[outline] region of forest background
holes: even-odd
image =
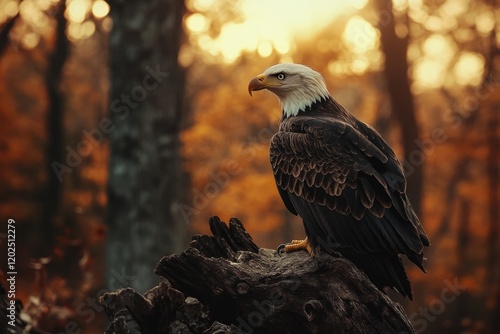
[[[103,332],[105,313],[96,301],[103,292],[129,286],[145,292],[160,280],[151,272],[161,256],[184,250],[192,234],[208,232],[208,218],[216,214],[226,221],[232,216],[240,219],[259,246],[269,248],[304,235],[301,221],[286,211],[275,187],[268,156],[269,140],[277,128],[281,111],[273,95],[259,92],[252,99],[247,92],[248,80],[279,61],[303,63],[322,73],[334,98],[382,134],[401,158],[408,181],[408,193],[433,244],[426,252],[427,275],[407,265],[414,290],[415,301],[399,300],[419,333],[495,333],[500,324],[500,9],[496,0],[357,0],[347,1],[221,0],[153,1],[101,0],[2,0],[0,4],[0,150],[2,157],[0,172],[1,267],[5,287],[7,220],[16,220],[16,296],[24,304],[25,316],[35,325],[49,332]]]

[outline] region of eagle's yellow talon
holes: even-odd
[[[312,248],[309,243],[307,236],[304,240],[292,240],[289,245],[285,245],[284,249],[285,253],[289,253],[301,250],[306,250],[312,257],[314,254]]]

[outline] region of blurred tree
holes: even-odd
[[[490,272],[487,283],[492,288],[496,288],[497,297],[500,302],[500,288],[495,285],[500,279],[497,256],[498,252],[498,242],[500,234],[500,229],[498,225],[500,222],[500,210],[498,205],[500,202],[500,162],[499,158],[500,136],[499,130],[500,126],[499,111],[500,113],[500,100],[498,99],[499,87],[490,87],[494,84],[498,85],[500,78],[500,71],[495,65],[496,61],[500,60],[500,48],[496,42],[497,38],[496,30],[492,29],[490,36],[490,51],[486,63],[485,79],[483,83],[483,87],[488,87],[494,92],[490,92],[490,98],[483,106],[489,114],[489,118],[487,128],[487,141],[488,145],[487,164],[487,172],[489,180],[488,194],[489,200],[489,217],[488,238],[487,242],[488,248],[488,253],[487,266]],[[495,0],[490,1],[492,8],[495,6]],[[499,312],[500,312],[500,306],[496,305]]]
[[[467,198],[459,198],[458,202],[459,220],[457,235],[457,245],[456,249],[457,253],[457,258],[461,260],[457,263],[457,267],[456,272],[457,276],[461,278],[466,274],[466,266],[462,265],[465,263],[468,264],[469,256],[469,249],[471,236],[469,231],[471,218],[470,215],[471,209],[471,205]]]
[[[48,70],[45,80],[49,104],[47,118],[47,139],[46,160],[47,176],[48,180],[43,196],[43,208],[41,222],[38,226],[40,238],[39,237],[38,254],[45,256],[50,253],[54,244],[55,232],[54,223],[60,207],[61,191],[60,176],[55,171],[53,163],[57,161],[62,161],[63,121],[63,98],[61,95],[60,87],[62,76],[62,70],[68,56],[69,43],[66,34],[67,21],[64,14],[66,7],[65,1],[60,1],[57,5],[55,13],[56,26],[55,33],[55,45],[53,53],[49,58]]]
[[[159,259],[164,255],[179,251],[184,245],[185,225],[178,216],[178,211],[174,209],[181,195],[180,162],[178,150],[178,136],[181,117],[181,102],[184,84],[184,72],[179,68],[177,59],[182,37],[182,19],[185,9],[182,1],[158,0],[143,2],[120,0],[114,0],[110,2],[113,27],[110,38],[111,65],[110,120],[104,119],[100,126],[110,134],[109,201],[107,243],[107,279],[110,284],[114,274],[123,272],[135,278],[127,284],[140,291],[151,288],[157,280],[152,271]]]
[[[9,44],[10,40],[10,33],[15,24],[16,20],[20,17],[19,13],[13,17],[7,20],[7,21],[3,26],[0,33],[0,56]]]
[[[408,195],[415,211],[419,216],[422,190],[423,172],[423,165],[419,161],[413,162],[414,158],[412,153],[420,151],[415,140],[419,138],[419,130],[416,119],[414,105],[409,83],[407,54],[409,39],[409,33],[401,39],[396,33],[395,25],[396,26],[392,3],[391,1],[383,0],[375,0],[376,7],[379,12],[379,23],[378,27],[381,34],[381,48],[385,56],[385,63],[384,72],[386,77],[388,90],[390,97],[392,113],[400,126],[402,135],[401,139],[405,164],[405,174],[407,178],[407,183]]]
[[[489,325],[491,329],[498,329],[500,325],[500,262],[498,258],[500,253],[499,243],[500,235],[500,210],[499,206],[500,202],[500,157],[499,153],[500,143],[500,90],[499,86],[500,74],[500,70],[497,65],[500,58],[500,48],[496,42],[497,38],[495,29],[493,29],[490,35],[491,46],[486,65],[486,75],[482,86],[490,88],[490,98],[484,104],[485,111],[488,113],[489,119],[486,127],[486,131],[488,151],[486,159],[486,166],[488,181],[488,187],[487,191],[489,199],[488,208],[489,206],[488,215],[489,220],[487,238],[487,252],[486,267],[488,274],[486,283],[487,289],[490,293],[485,304],[492,305]],[[492,7],[494,6],[494,1],[491,1]]]

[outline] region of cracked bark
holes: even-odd
[[[237,219],[230,219],[229,227],[214,216],[209,223],[214,236],[194,236],[189,248],[181,254],[165,256],[157,265],[155,272],[164,279],[158,286],[141,295],[129,288],[106,294],[100,299],[107,309],[111,324],[106,333],[127,333],[132,320],[142,333],[369,333],[416,333],[401,307],[376,288],[351,262],[343,258],[325,254],[311,257],[304,251],[279,256],[275,250],[259,249]]]

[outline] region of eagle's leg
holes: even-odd
[[[311,245],[310,245],[307,237],[303,240],[293,240],[288,244],[283,244],[278,247],[278,253],[281,254],[282,252],[289,253],[301,250],[306,250],[311,256],[313,255],[313,251]]]

